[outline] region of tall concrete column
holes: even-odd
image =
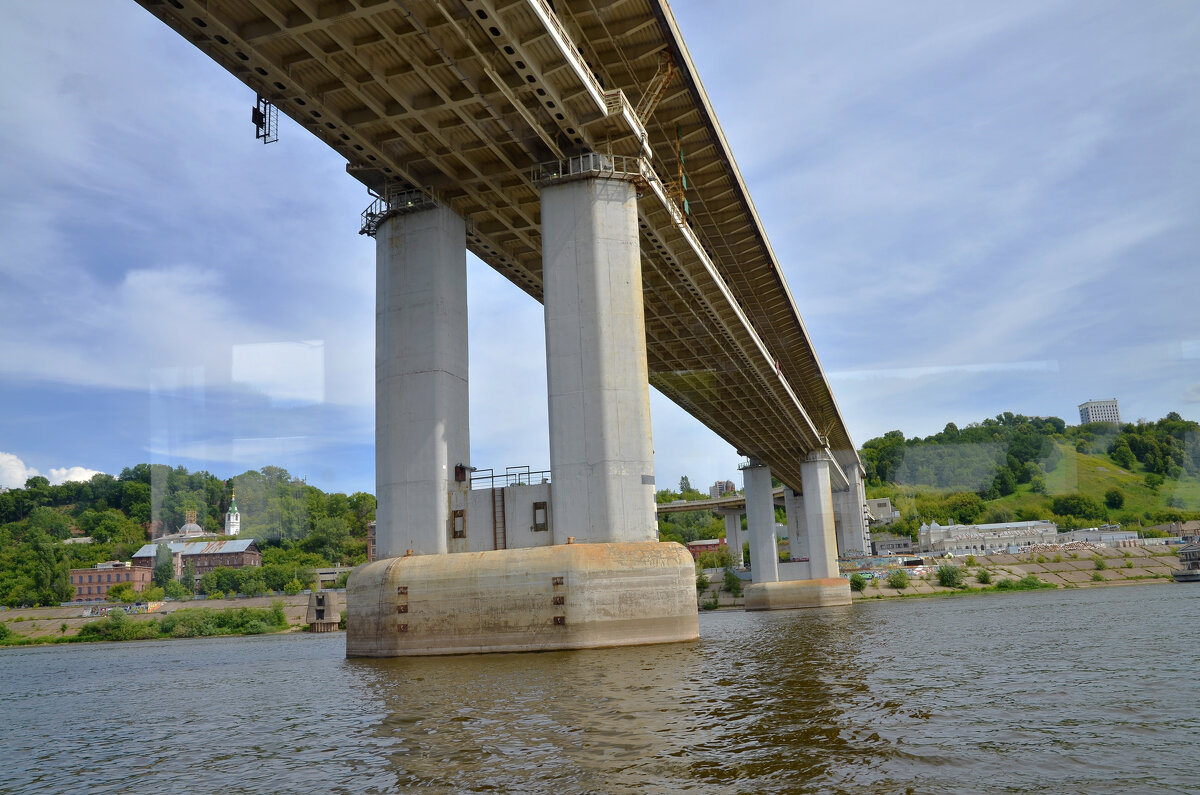
[[[844,469],[849,485],[844,497],[844,526],[845,546],[840,547],[845,550],[858,550],[865,554],[870,554],[870,538],[865,515],[865,488],[863,480],[863,471],[858,464],[853,464]]]
[[[834,515],[829,468],[832,463],[830,456],[823,451],[814,451],[801,465],[803,499],[807,530],[811,577],[815,579],[838,577]]]
[[[446,554],[451,533],[449,499],[455,464],[469,465],[468,394],[468,352],[465,227],[463,220],[448,208],[436,206],[385,220],[377,229],[376,391],[377,550],[380,558],[403,556],[409,549],[415,554]]]
[[[635,185],[622,179],[590,177],[547,185],[541,191],[541,212],[550,450],[555,542],[627,542],[656,540],[653,462]]]
[[[808,546],[807,525],[802,495],[785,486],[784,491],[784,500],[789,539],[790,555],[793,559],[802,559],[810,557],[810,551]]]
[[[736,510],[723,510],[719,512],[724,516],[726,535],[726,542],[734,568],[743,568],[745,563],[743,558],[741,526],[742,511]]]
[[[752,578],[754,583],[779,582],[778,551],[775,533],[775,519],[770,468],[765,465],[753,463],[743,469],[747,518],[750,541]]]

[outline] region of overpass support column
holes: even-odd
[[[694,561],[683,545],[657,542],[635,186],[611,175],[607,178],[587,177],[544,187],[542,212],[554,534],[557,544],[532,548],[474,551],[454,531],[466,516],[455,504],[454,465],[467,463],[465,232],[462,220],[441,209],[386,220],[377,230],[380,261],[377,359],[379,535],[383,558],[356,568],[348,582],[347,656],[400,656],[569,649],[689,641],[699,637]]]
[[[808,547],[807,526],[805,515],[803,496],[785,485],[784,492],[785,511],[788,526],[790,557],[796,560],[810,557],[810,552]]]
[[[419,211],[387,218],[377,228],[376,389],[377,557],[447,553],[450,534],[450,497],[455,465],[469,465],[467,292],[464,220],[448,208],[428,202]]]
[[[834,578],[839,576],[837,564],[837,541],[835,533],[833,505],[829,470],[832,460],[825,451],[814,451],[801,466],[801,470],[811,572],[814,578]]]
[[[865,506],[865,493],[861,470],[858,465],[854,464],[844,470],[850,487],[836,494],[839,498],[837,545],[840,556],[845,557],[851,554],[868,553],[870,548],[869,537],[864,514]]]
[[[541,213],[550,451],[555,543],[565,543],[570,536],[578,543],[656,541],[653,462],[636,193],[635,185],[626,179],[588,174],[542,187]]]
[[[754,583],[778,582],[779,578],[777,539],[775,533],[775,520],[771,473],[769,467],[752,460],[751,464],[743,468],[747,519],[750,541],[752,578]]]
[[[830,488],[829,467],[832,461],[825,451],[815,451],[801,465],[804,522],[810,574],[810,579],[794,580],[772,583],[756,583],[745,590],[746,610],[791,609],[851,604],[851,595],[848,580],[841,578],[837,567],[832,495]]]
[[[727,547],[731,557],[733,567],[739,569],[745,567],[742,547],[741,524],[742,511],[738,510],[723,510],[722,513],[725,523]]]

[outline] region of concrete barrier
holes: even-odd
[[[347,591],[347,657],[376,657],[554,650],[691,641],[699,638],[694,561],[685,548],[676,543],[639,542],[631,543],[574,544],[469,553],[412,556],[382,560],[360,566],[350,576]]]

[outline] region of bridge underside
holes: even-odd
[[[376,435],[379,551],[388,558],[351,576],[349,654],[396,654],[510,650],[511,641],[535,627],[573,627],[547,636],[547,649],[695,638],[695,614],[680,605],[695,600],[686,550],[656,542],[647,381],[748,457],[759,496],[748,502],[757,581],[778,582],[770,477],[804,493],[807,536],[815,551],[808,567],[817,579],[836,572],[831,488],[854,490],[860,463],[770,245],[665,0],[491,0],[137,0],[261,96],[343,155],[349,171],[377,196],[363,216],[362,232],[377,237]],[[461,473],[470,470],[462,244],[546,307],[553,545],[536,549],[471,549],[465,532],[468,498]],[[573,587],[563,594],[520,579],[534,570]],[[547,625],[545,598],[567,610]]]
[[[842,469],[859,463],[804,326],[669,9],[662,0],[636,0],[599,4],[577,0],[405,0],[138,0],[141,4],[348,160],[348,171],[377,193],[417,187],[467,220],[467,247],[535,299],[543,300],[539,191],[540,165],[588,151],[651,157],[639,207],[649,381],[742,453],[768,463],[776,477],[800,489],[800,461],[810,451],[827,447]]]

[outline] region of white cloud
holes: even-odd
[[[12,453],[0,452],[0,488],[23,488],[28,479],[42,474],[37,469],[26,465],[22,459]],[[68,481],[75,481],[86,482],[96,475],[102,473],[96,470],[78,466],[59,468],[50,467],[48,479],[52,485],[60,485]]]
[[[73,466],[64,468],[51,468],[49,479],[52,485],[60,485],[68,481],[77,482],[86,482],[91,480],[94,476],[102,473],[98,471],[78,466]]]
[[[10,453],[0,452],[0,488],[22,488],[28,478],[41,474],[36,469],[29,467],[18,457]]]

